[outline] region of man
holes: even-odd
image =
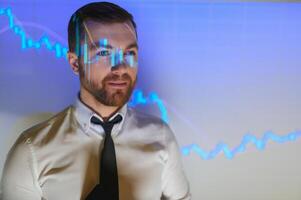
[[[69,47],[68,60],[74,73],[79,75],[80,81],[80,92],[75,104],[67,108],[50,119],[23,132],[9,152],[4,169],[1,187],[3,200],[75,200],[79,199],[134,200],[177,199],[190,199],[189,187],[182,169],[178,147],[174,135],[168,126],[160,119],[140,113],[128,108],[126,104],[136,83],[138,50],[136,27],[132,15],[122,8],[114,4],[105,2],[87,4],[77,10],[71,17],[68,27],[68,37]]]

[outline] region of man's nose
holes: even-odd
[[[123,52],[120,48],[120,50],[117,50],[115,54],[114,52],[111,58],[111,71],[116,71],[122,73],[122,71],[125,71],[127,67],[128,67],[126,62],[125,61]]]
[[[120,62],[122,63],[119,63],[111,67],[111,69],[112,73],[121,75],[125,73],[126,73],[127,69],[129,66],[126,66],[128,65],[124,62]]]

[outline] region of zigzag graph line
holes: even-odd
[[[159,97],[155,92],[151,92],[148,97],[144,97],[143,94],[142,90],[138,90],[138,89],[133,91],[132,98],[128,104],[129,106],[134,107],[139,104],[147,105],[148,104],[157,104],[158,107],[161,113],[161,117],[164,122],[168,123],[168,116],[166,108],[163,103],[161,99]]]
[[[11,8],[0,8],[0,15],[4,15],[8,17],[9,24],[9,28],[13,30],[15,34],[19,36],[21,39],[21,48],[23,49],[30,48],[34,48],[38,49],[44,46],[49,50],[55,52],[56,57],[59,58],[67,58],[66,56],[68,51],[69,50],[60,43],[56,42],[57,43],[51,43],[48,37],[46,36],[41,37],[38,41],[34,41],[34,40],[28,37],[26,33],[20,26],[16,25],[13,14],[12,13]]]
[[[185,156],[189,155],[191,152],[195,152],[198,155],[203,159],[205,160],[209,160],[214,158],[219,154],[223,152],[227,159],[232,159],[236,154],[241,153],[245,151],[248,144],[250,143],[254,144],[257,149],[260,150],[264,150],[269,140],[273,141],[277,143],[283,143],[291,141],[294,141],[300,137],[301,137],[301,131],[298,131],[292,132],[286,135],[282,136],[277,135],[270,131],[271,132],[266,132],[261,139],[256,138],[256,136],[250,134],[246,134],[243,138],[240,145],[232,149],[229,148],[227,144],[221,143],[217,144],[215,148],[211,152],[207,152],[201,148],[201,147],[196,144],[192,144],[184,147],[182,147],[182,154]]]
[[[227,159],[232,159],[236,154],[244,152],[246,148],[249,143],[253,143],[258,150],[264,150],[268,141],[270,140],[279,143],[294,141],[300,137],[301,137],[301,131],[296,131],[283,136],[276,135],[272,132],[266,132],[261,139],[256,138],[256,136],[250,134],[246,134],[243,138],[240,145],[232,149],[229,148],[227,144],[223,143],[218,143],[215,148],[211,151],[207,152],[198,145],[194,144],[188,145],[181,148],[181,151],[184,156],[186,156],[193,152],[200,156],[203,160],[209,160],[215,158],[219,154],[224,153]],[[42,36],[37,42],[27,36],[25,31],[19,26],[15,24],[14,17],[12,13],[11,8],[0,8],[0,16],[4,15],[8,17],[9,24],[9,28],[13,30],[15,34],[21,38],[21,49],[34,48],[38,49],[44,46],[49,50],[55,52],[55,56],[58,58],[66,58],[67,53],[68,49],[58,42],[52,43],[47,36]],[[148,104],[155,103],[159,107],[161,114],[161,119],[168,123],[167,111],[162,101],[155,92],[150,93],[148,97],[144,97],[142,90],[134,90],[129,106],[133,107],[139,104]]]

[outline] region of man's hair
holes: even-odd
[[[71,17],[68,24],[68,43],[70,52],[76,52],[78,56],[80,49],[79,49],[82,32],[84,31],[83,26],[83,22],[87,20],[91,20],[99,22],[104,24],[117,23],[130,22],[133,26],[135,30],[137,36],[136,25],[132,15],[124,9],[117,5],[109,2],[94,2],[83,6],[76,11]]]

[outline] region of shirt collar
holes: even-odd
[[[75,109],[75,116],[79,124],[86,134],[87,133],[88,133],[90,129],[95,130],[95,125],[91,124],[91,118],[94,116],[98,118],[102,121],[104,121],[101,116],[100,116],[95,112],[83,103],[78,97],[73,105]],[[122,116],[122,121],[114,126],[112,130],[112,135],[117,135],[120,131],[122,127],[126,116],[127,110],[127,104],[126,104],[118,110],[113,116],[111,116],[109,120],[111,120],[116,116],[119,114]],[[99,132],[99,129],[95,131]]]

